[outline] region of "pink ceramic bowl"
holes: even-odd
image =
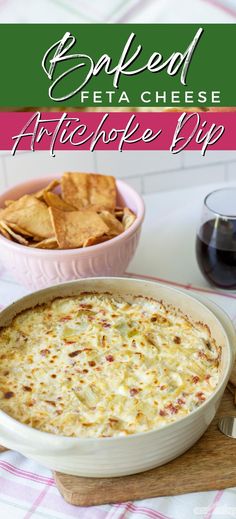
[[[107,242],[81,249],[59,250],[53,250],[33,249],[13,242],[5,238],[0,233],[0,259],[5,268],[9,270],[17,281],[32,290],[79,278],[101,276],[117,276],[124,273],[136,250],[138,243],[145,211],[143,201],[136,191],[123,181],[117,180],[118,199],[116,204],[129,207],[138,216],[132,226],[123,233]],[[4,199],[17,199],[22,195],[31,193],[41,189],[49,183],[55,176],[33,180],[17,185],[0,196],[0,207],[4,207]]]

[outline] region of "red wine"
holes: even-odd
[[[215,220],[210,220],[201,227],[197,237],[196,246],[196,253],[199,266],[204,276],[213,284],[221,288],[230,289],[236,289],[236,220],[232,219],[219,219]]]

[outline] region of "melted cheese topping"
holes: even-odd
[[[191,323],[174,309],[167,309],[162,303],[141,297],[125,299],[107,294],[86,293],[75,297],[59,298],[49,303],[24,312],[17,316],[9,326],[0,330],[0,408],[19,421],[40,430],[62,435],[84,437],[99,437],[127,435],[154,429],[184,417],[199,406],[212,394],[219,380],[219,369],[220,349],[211,338],[208,327]]]

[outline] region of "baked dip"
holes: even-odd
[[[27,310],[16,316],[10,325],[0,330],[0,408],[18,421],[40,430],[59,435],[82,437],[106,437],[130,435],[159,428],[182,418],[201,405],[214,392],[219,380],[219,365],[221,349],[212,338],[208,327],[200,323],[193,323],[177,310],[155,300],[142,297],[124,297],[103,293],[90,292],[71,297],[58,298],[49,303]]]

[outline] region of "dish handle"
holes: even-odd
[[[49,441],[47,437],[41,445],[30,445],[30,440],[20,435],[18,431],[11,431],[10,428],[6,427],[1,423],[0,428],[0,445],[7,449],[16,451],[26,456],[48,456],[52,457],[59,456],[68,456],[70,450],[72,451],[80,456],[93,456],[97,450],[97,445],[93,442],[86,443],[87,445],[75,437],[72,444],[68,444],[67,438],[57,436]]]

